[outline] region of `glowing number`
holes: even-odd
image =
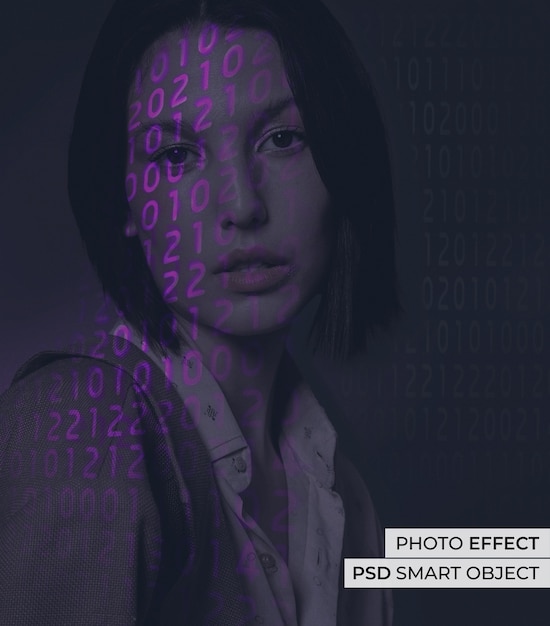
[[[187,61],[188,41],[186,38],[182,38],[179,42],[180,46],[180,67],[184,67],[186,65]]]
[[[134,163],[135,151],[135,137],[133,136],[129,138],[128,143],[129,147],[128,156],[128,162],[130,165]]]
[[[172,281],[167,285],[163,295],[165,302],[169,303],[178,301],[178,298],[176,294],[171,295],[177,285],[179,281],[179,276],[178,272],[174,271],[171,271],[164,273],[163,278],[168,281]]]
[[[164,256],[163,263],[166,264],[172,263],[177,261],[181,258],[179,254],[173,254],[174,250],[179,244],[181,239],[181,235],[179,230],[167,232],[165,236],[168,241],[172,240],[166,251]]]
[[[200,254],[202,250],[202,222],[198,221],[193,223],[193,229],[195,232],[195,253]]]
[[[146,259],[148,265],[151,266],[152,252],[152,242],[149,238],[148,240],[144,240],[143,243],[144,252]]]
[[[149,98],[148,103],[148,108],[147,110],[149,118],[156,118],[161,113],[164,106],[164,89],[160,87],[152,92]],[[154,108],[155,100],[158,100],[158,105]]]
[[[191,330],[192,339],[195,340],[198,338],[198,326],[199,308],[197,307],[190,307],[189,310],[190,315],[191,313],[192,319],[192,332]]]
[[[228,107],[228,114],[231,118],[235,112],[235,85],[231,84],[224,88],[224,92],[228,95],[228,101],[227,103]]]
[[[173,254],[174,250],[178,245],[181,239],[181,235],[179,230],[172,230],[168,233],[166,233],[166,239],[172,239],[172,243],[168,247],[168,248],[164,254],[164,258],[163,261],[164,265],[168,265],[168,263],[173,263],[179,261],[180,255],[178,254]]]
[[[91,370],[88,379],[88,392],[91,398],[97,398],[101,396],[103,392],[104,382],[104,376],[103,372],[104,371],[97,367]],[[96,380],[94,385],[94,379]]]
[[[149,200],[144,206],[142,212],[142,226],[143,230],[148,231],[152,230],[156,226],[158,219],[158,212],[159,214],[158,203],[154,200]]]
[[[58,428],[62,420],[61,415],[57,412],[51,412],[49,416],[53,418],[57,421],[51,428],[47,436],[47,440],[52,441],[59,440],[59,435],[54,434]]]
[[[179,165],[174,165],[167,161],[166,164],[166,177],[169,183],[176,183],[180,181],[182,177],[184,172],[184,168],[183,164]]]
[[[224,139],[222,146],[219,153],[218,160],[221,162],[231,159],[237,156],[238,153],[236,149],[230,150],[230,148],[235,142],[238,136],[238,127],[234,125],[230,125],[232,126],[227,126],[222,129],[222,135]]]
[[[195,351],[187,351],[183,358],[183,379],[186,385],[193,386],[197,384],[202,379],[202,362],[200,354]],[[193,378],[191,375],[192,371],[194,374]]]
[[[237,198],[236,185],[235,185],[237,178],[237,169],[231,165],[225,167],[220,171],[220,175],[222,178],[229,177],[229,179],[222,187],[218,195],[218,204],[226,203],[234,200]]]
[[[177,189],[170,191],[169,196],[173,201],[172,206],[172,221],[176,221],[178,216],[179,210],[179,196],[178,191]]]
[[[99,343],[93,348],[91,352],[91,356],[102,359],[105,356],[103,352],[100,352],[100,348],[106,343],[107,339],[107,335],[106,331],[97,331],[93,334],[100,339]]]
[[[153,83],[157,83],[161,81],[165,76],[168,69],[168,58],[166,52],[160,52],[156,57],[151,68],[151,79]],[[156,71],[159,59],[161,63],[160,67],[160,71]]]
[[[154,125],[147,133],[145,145],[146,153],[151,154],[159,149],[162,141],[162,132],[159,126]],[[154,140],[154,143],[151,142]]]
[[[142,446],[138,444],[130,445],[130,449],[139,453],[137,458],[130,466],[128,470],[128,478],[137,479],[141,479],[144,477],[142,473],[136,470],[138,464],[142,463],[144,456]]]
[[[237,44],[230,47],[224,56],[222,67],[223,76],[226,78],[232,78],[238,73],[242,66],[243,62],[243,50],[241,45]],[[231,57],[234,56],[233,66],[231,68]]]
[[[135,366],[133,373],[133,377],[139,386],[137,389],[138,394],[142,390],[147,390],[150,384],[151,370],[150,365],[147,361],[142,361]],[[145,379],[140,381],[140,376],[139,374],[142,370],[145,374]]]
[[[212,354],[211,361],[211,370],[216,379],[222,381],[226,380],[230,373],[231,369],[231,354],[227,346],[216,346]],[[222,361],[222,365],[219,369],[219,362],[221,356]]]
[[[57,450],[51,449],[47,451],[44,461],[44,473],[47,478],[52,478],[56,475],[58,466],[58,455]],[[50,465],[50,459],[52,459],[52,463]]]
[[[223,324],[228,320],[231,315],[233,311],[233,304],[228,300],[220,300],[216,302],[215,306],[218,310],[220,307],[223,311],[219,318],[215,322],[214,328],[218,330],[222,330]]]
[[[197,286],[204,277],[205,273],[205,265],[201,262],[192,262],[189,267],[190,273],[196,273],[196,277],[192,279],[187,289],[187,298],[190,299],[204,295],[205,292],[204,289],[197,289]]]
[[[110,423],[107,432],[107,437],[118,437],[122,436],[122,432],[120,430],[116,430],[115,427],[124,417],[121,405],[111,405],[109,410],[117,412],[117,414],[113,421]]]
[[[205,209],[209,203],[210,195],[210,191],[209,182],[205,179],[201,179],[194,184],[191,193],[191,207],[193,212],[198,213]],[[203,194],[202,195],[201,201],[199,201],[199,193]]]
[[[209,84],[210,66],[210,61],[205,61],[200,66],[203,71],[202,80],[202,87],[203,91],[207,91],[208,89]]]
[[[83,477],[93,479],[97,478],[97,474],[91,471],[91,467],[97,462],[99,458],[99,454],[97,448],[93,447],[87,447],[85,452],[91,453],[93,458],[83,469]]]
[[[137,176],[133,173],[129,173],[126,178],[126,197],[129,202],[133,200],[136,194],[137,190]]]
[[[142,109],[142,105],[140,101],[136,101],[130,105],[129,109],[131,114],[130,119],[128,125],[128,131],[134,130],[138,128],[140,124],[137,118]]]
[[[271,91],[271,80],[272,76],[270,70],[264,69],[254,75],[251,83],[249,93],[249,97],[252,102],[257,104],[260,103],[268,97]]]
[[[130,341],[131,334],[128,326],[124,325],[120,325],[115,331],[113,339],[113,351],[117,357],[124,356],[127,352],[129,348],[128,342]],[[121,348],[117,343],[117,339],[122,338],[124,340]]]
[[[103,518],[107,521],[112,521],[116,517],[118,510],[118,492],[113,488],[109,488],[111,489],[106,490],[103,496],[102,501],[102,512]],[[108,495],[111,501],[110,506],[108,506]]]
[[[198,115],[194,125],[195,132],[199,132],[203,131],[212,126],[212,122],[209,121],[205,121],[207,116],[213,107],[211,98],[202,98],[196,101],[195,106],[199,109],[205,109]]]
[[[173,83],[175,86],[181,83],[178,88],[173,94],[171,98],[170,104],[171,108],[177,107],[187,101],[187,95],[182,95],[188,83],[188,75],[184,73],[174,78]]]
[[[198,45],[198,49],[201,54],[205,55],[210,53],[215,45],[217,41],[218,33],[218,26],[210,24],[201,31],[199,38]],[[205,41],[208,34],[210,34],[210,39],[207,44]]]
[[[143,187],[145,192],[150,193],[156,190],[160,181],[160,169],[158,163],[154,162],[149,164],[146,168],[144,172],[143,183]],[[151,171],[154,174],[152,182],[151,179]]]
[[[79,438],[79,436],[77,433],[73,433],[74,428],[80,423],[81,416],[79,411],[74,409],[69,411],[69,415],[73,416],[75,418],[70,426],[67,431],[66,436],[66,440],[75,440]]]

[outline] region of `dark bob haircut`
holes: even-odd
[[[70,201],[85,247],[104,289],[131,325],[144,331],[153,347],[180,351],[180,340],[173,315],[154,281],[138,239],[125,237],[124,230],[130,211],[126,195],[127,108],[128,94],[137,67],[149,45],[167,32],[189,25],[211,23],[226,27],[261,29],[271,34],[278,43],[293,95],[301,114],[313,158],[336,213],[333,258],[310,337],[315,348],[335,358],[365,347],[369,332],[388,327],[400,311],[395,264],[395,219],[390,160],[385,130],[368,75],[344,31],[320,0],[116,0],[99,34],[86,69],[75,114],[69,152],[68,186]]]

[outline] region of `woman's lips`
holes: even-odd
[[[262,246],[255,246],[247,249],[235,249],[228,254],[219,257],[219,263],[214,272],[214,273],[231,272],[244,268],[255,269],[259,266],[263,266],[272,267],[289,265],[289,259],[279,253]]]
[[[240,293],[255,293],[269,290],[280,285],[290,277],[292,273],[292,266],[288,264],[270,266],[256,262],[247,267],[241,264],[231,271],[221,272],[223,288]]]

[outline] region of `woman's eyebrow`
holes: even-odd
[[[254,132],[258,130],[262,125],[276,117],[291,105],[295,104],[294,98],[290,96],[270,103],[259,112],[255,117],[252,130]]]
[[[171,135],[176,139],[181,137],[182,135],[193,139],[197,138],[197,133],[191,123],[183,119],[178,120],[170,119],[159,119],[159,120],[148,122],[139,122],[135,131],[134,136],[138,138],[148,133],[151,129],[155,128],[169,135]],[[252,134],[260,131],[261,127],[276,117],[290,106],[295,104],[294,98],[290,96],[270,103],[254,116],[254,120],[250,129]]]
[[[169,135],[172,135],[176,139],[182,136],[182,134],[188,137],[195,138],[197,134],[194,129],[192,124],[185,120],[163,119],[152,122],[145,123],[139,122],[136,130],[135,131],[135,137],[140,137],[148,133],[151,129],[155,128]]]

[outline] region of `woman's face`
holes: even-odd
[[[285,326],[318,290],[326,271],[332,239],[329,196],[319,176],[304,134],[304,127],[290,89],[278,46],[266,32],[253,30],[230,31],[210,24],[202,28],[168,34],[157,41],[142,60],[129,96],[127,186],[131,215],[126,231],[128,236],[139,236],[157,285],[177,315],[191,322],[194,334],[203,325],[236,335],[262,334]]]

